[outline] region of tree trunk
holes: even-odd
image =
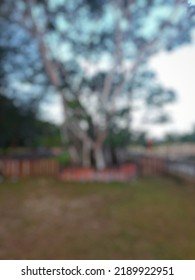
[[[60,76],[60,72],[59,63],[49,58],[48,53],[48,48],[43,38],[43,36],[39,28],[33,15],[33,8],[34,2],[35,1],[32,0],[28,1],[28,9],[31,22],[32,25],[30,29],[26,26],[27,30],[31,32],[31,33],[37,40],[40,53],[40,54],[42,58],[44,67],[47,75],[50,82],[56,90],[60,97],[63,105],[63,110],[64,118],[63,123],[61,127],[61,131],[62,139],[65,143],[66,135],[66,122],[67,114],[66,110],[67,108],[66,99],[63,91],[61,85],[62,87]]]
[[[110,148],[111,158],[111,163],[113,166],[117,166],[118,164],[118,158],[116,152],[116,148],[115,148],[111,146]]]
[[[71,159],[71,162],[74,164],[80,164],[80,159],[76,148],[72,145],[70,145],[68,149],[69,154]]]
[[[83,141],[82,152],[82,163],[83,167],[91,167],[91,144],[87,141]]]
[[[103,150],[102,146],[97,145],[99,146],[94,147],[94,151],[96,166],[97,170],[102,170],[104,169],[106,165],[104,156],[103,151]]]

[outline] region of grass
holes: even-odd
[[[26,180],[17,183],[5,182],[0,184],[0,259],[195,259],[195,186],[186,186],[179,182],[166,178],[147,178],[129,183],[114,183],[110,184],[90,183],[64,183],[53,179],[39,178],[41,179]]]

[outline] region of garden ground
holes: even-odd
[[[24,180],[20,182],[6,182],[0,183],[0,259],[195,259],[195,186],[189,186],[177,181],[167,178],[154,177],[141,179],[128,183],[66,183],[51,179],[42,178],[38,179]]]

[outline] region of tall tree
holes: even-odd
[[[130,132],[131,128],[133,104],[135,99],[139,98],[143,99],[145,104],[149,106],[150,110],[156,110],[155,118],[162,121],[166,118],[159,114],[160,109],[169,102],[174,100],[174,92],[163,88],[158,82],[155,76],[148,68],[149,59],[163,49],[170,51],[183,44],[191,42],[191,30],[194,26],[193,7],[188,5],[187,1],[171,0],[140,0],[136,1],[126,0],[110,0],[100,1],[78,0],[74,1],[56,0],[45,1],[41,0],[20,0],[16,2],[9,0],[4,3],[2,11],[9,16],[11,21],[16,23],[26,30],[36,43],[48,78],[55,91],[61,98],[64,110],[63,134],[65,139],[72,145],[72,154],[78,157],[77,153],[82,153],[82,161],[85,166],[90,165],[90,157],[92,152],[98,169],[104,168],[106,164],[103,152],[103,147],[106,140],[115,138],[123,130]],[[11,6],[13,13],[9,12]]]

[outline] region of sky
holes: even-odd
[[[148,127],[150,131],[150,134],[155,136],[160,137],[168,133],[175,132],[179,133],[186,132],[190,131],[195,125],[195,42],[194,44],[187,46],[182,47],[173,52],[167,53],[164,52],[153,58],[151,62],[151,67],[158,72],[157,73],[159,80],[166,86],[174,89],[177,94],[177,98],[176,102],[171,105],[167,107],[170,114],[172,118],[172,122],[166,125],[155,125]]]

